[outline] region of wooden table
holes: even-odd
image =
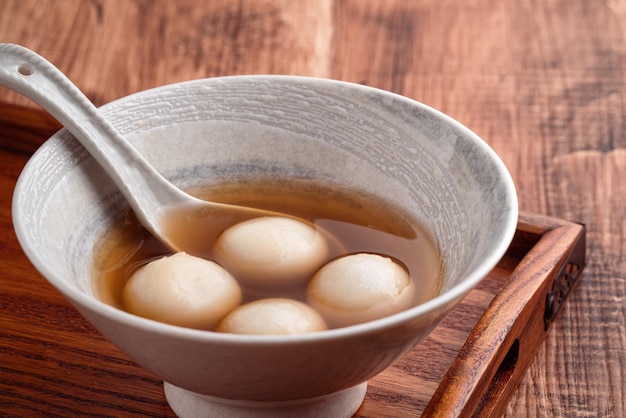
[[[21,43],[50,59],[73,79],[97,105],[143,89],[183,80],[224,75],[260,73],[292,74],[336,78],[390,90],[429,104],[459,120],[483,137],[504,160],[515,180],[522,210],[587,224],[587,264],[580,285],[570,297],[505,410],[504,416],[620,417],[626,410],[626,241],[626,1],[431,0],[326,0],[158,1],[0,0],[0,42]],[[11,196],[18,174],[32,152],[59,126],[31,103],[6,89],[0,91],[0,416],[60,416],[92,414],[102,416],[171,416],[159,381],[141,369],[95,332],[31,266],[17,244],[11,221]]]

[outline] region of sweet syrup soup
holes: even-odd
[[[413,305],[422,303],[436,296],[441,289],[442,260],[433,239],[419,223],[399,214],[382,201],[351,190],[305,181],[295,181],[272,183],[257,181],[248,181],[203,189],[189,190],[190,194],[206,200],[260,208],[289,214],[312,222],[331,236],[331,248],[328,261],[347,254],[358,253],[374,253],[384,255],[396,260],[408,271],[416,290]],[[134,272],[149,262],[172,253],[138,223],[132,212],[128,212],[119,218],[102,238],[97,250],[95,267],[97,280],[97,291],[102,301],[121,309],[125,309],[122,297],[124,286]],[[305,302],[306,284],[301,288],[280,290],[270,289],[266,292],[242,287],[244,303],[267,297],[288,297]],[[213,242],[207,242],[206,246],[212,246]]]

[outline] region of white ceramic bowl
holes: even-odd
[[[437,239],[446,267],[442,293],[428,302],[389,317],[359,325],[300,336],[242,336],[187,329],[147,320],[112,307],[96,299],[92,281],[94,245],[114,215],[125,208],[125,201],[99,167],[68,132],[61,130],[46,142],[27,164],[15,188],[12,217],[20,243],[33,264],[96,328],[136,362],[164,380],[167,398],[175,412],[183,417],[210,411],[213,415],[270,416],[310,415],[351,416],[363,399],[366,381],[379,373],[426,336],[445,314],[492,269],[507,249],[516,228],[517,206],[515,187],[503,163],[481,139],[454,120],[422,104],[391,93],[359,85],[322,79],[280,76],[244,76],[197,80],[141,92],[105,105],[100,109],[156,168],[182,188],[224,180],[233,175],[311,176],[325,179],[378,196],[423,221]]]

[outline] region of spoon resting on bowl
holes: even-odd
[[[56,118],[85,148],[111,178],[128,202],[141,224],[165,245],[174,251],[183,251],[199,257],[210,258],[211,244],[220,233],[233,224],[256,217],[271,216],[294,217],[266,210],[205,201],[196,198],[184,192],[165,179],[132,145],[127,142],[113,125],[102,116],[95,106],[63,73],[47,60],[29,49],[15,44],[0,43],[0,84],[14,90],[32,100]]]

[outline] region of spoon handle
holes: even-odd
[[[30,50],[19,45],[0,43],[0,84],[12,89],[34,101],[57,119],[81,143],[112,179],[119,188],[142,223],[154,232],[153,215],[160,208],[177,203],[181,199],[182,191],[171,185],[148,163],[138,151],[125,140],[115,127],[106,120],[89,100],[63,73],[47,60]]]

